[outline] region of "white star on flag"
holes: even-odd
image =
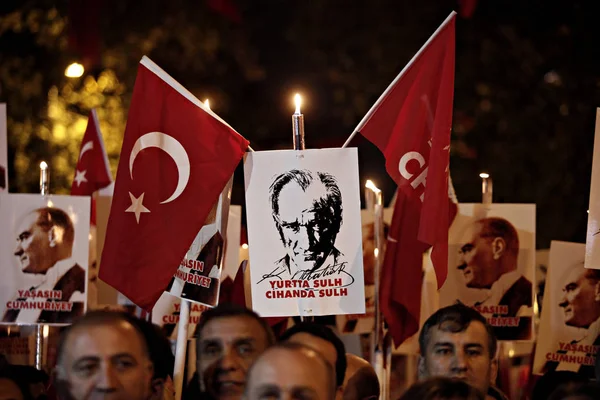
[[[143,204],[144,193],[142,193],[137,199],[130,191],[129,194],[132,203],[130,207],[125,210],[125,212],[131,212],[135,213],[136,220],[139,225],[139,223],[141,213],[150,213],[150,210],[146,208]]]
[[[74,179],[74,180],[77,184],[78,188],[82,182],[87,182],[85,175],[87,171],[85,170],[81,171],[77,170],[76,172],[76,176]]]

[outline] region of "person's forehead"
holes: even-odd
[[[0,378],[0,399],[22,399],[23,395],[17,384],[11,380],[6,378]]]
[[[264,385],[269,385],[276,386],[285,390],[289,390],[293,388],[306,387],[316,390],[327,390],[327,368],[323,361],[319,362],[316,355],[311,356],[308,352],[303,350],[279,349],[270,349],[261,356],[253,368],[250,376],[249,385],[255,388]]]
[[[296,219],[304,212],[312,212],[313,208],[313,204],[315,200],[325,197],[327,194],[327,190],[323,183],[315,179],[307,188],[305,192],[297,183],[293,181],[288,184],[281,190],[278,203],[279,205],[279,214],[281,219],[285,221],[289,220],[291,221]]]
[[[218,340],[224,342],[230,342],[235,340],[248,338],[253,339],[263,339],[266,335],[264,328],[257,320],[249,316],[243,315],[237,315],[235,316],[217,317],[207,322],[200,333],[201,340]]]
[[[335,367],[337,359],[337,352],[335,346],[330,342],[324,339],[306,332],[298,332],[290,337],[288,341],[301,344],[306,346],[316,351],[322,355],[325,359]]]
[[[142,335],[130,324],[125,321],[112,321],[108,323],[93,325],[76,327],[69,335],[65,348],[72,361],[84,357],[109,357],[116,354],[126,353],[136,357],[140,357],[144,355],[145,351]]]
[[[488,349],[489,345],[489,340],[488,331],[482,323],[478,321],[471,321],[468,327],[464,330],[460,332],[452,332],[449,330],[440,329],[440,325],[432,327],[431,331],[431,337],[428,345],[429,349],[437,344],[446,343],[450,343],[458,347],[462,347],[470,345],[481,345],[484,349]],[[442,328],[444,327],[444,323],[441,324]]]

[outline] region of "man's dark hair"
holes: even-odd
[[[436,327],[442,331],[456,333],[465,331],[473,321],[477,321],[483,324],[488,334],[490,358],[494,358],[496,353],[497,345],[497,340],[492,328],[481,314],[474,309],[461,303],[459,303],[442,308],[437,311],[427,319],[423,326],[419,335],[419,340],[420,354],[424,357],[426,353],[427,345],[431,338],[431,328]]]
[[[328,227],[327,232],[331,237],[334,242],[342,223],[343,217],[342,196],[336,179],[332,174],[321,172],[313,172],[306,170],[293,169],[277,176],[270,186],[269,190],[270,194],[270,200],[273,213],[273,217],[279,229],[279,196],[282,189],[288,184],[293,181],[304,191],[316,180],[314,174],[325,187],[327,191],[327,195],[321,198],[315,199],[313,204],[316,208],[327,212],[327,223]]]
[[[258,322],[263,329],[267,342],[269,346],[275,343],[275,336],[269,324],[255,312],[249,309],[233,303],[221,303],[215,307],[207,310],[202,313],[196,328],[195,335],[198,339],[201,337],[203,328],[211,321],[219,318],[234,317],[245,317],[250,318]],[[197,350],[197,356],[200,357],[200,348],[198,345]]]
[[[145,320],[137,318],[128,314],[128,319],[132,325],[139,329],[143,335],[147,344],[151,361],[154,367],[153,374],[153,378],[165,379],[173,374],[175,358],[173,354],[170,341],[159,326]]]
[[[329,376],[327,380],[329,387],[328,399],[334,399],[338,385],[336,381],[337,375],[333,369],[335,368],[325,359],[323,355],[311,348],[301,343],[289,342],[279,342],[270,347],[258,357],[250,367],[247,375],[248,377],[245,391],[248,391],[249,383],[255,365],[258,365],[261,358],[266,356],[270,352],[278,350],[299,351],[299,352],[308,351],[315,354],[317,358],[325,367]]]
[[[547,372],[536,381],[532,391],[531,400],[546,400],[550,398],[551,394],[560,387],[564,390],[569,390],[570,388],[577,387],[587,382],[589,380],[582,375],[581,375],[573,371],[557,371],[553,370]]]
[[[335,367],[336,381],[336,385],[339,386],[343,385],[347,364],[345,346],[339,337],[328,327],[311,322],[300,322],[284,332],[280,338],[281,342],[286,341],[296,334],[301,333],[306,333],[324,340],[331,343],[334,347],[336,351],[336,362]]]
[[[419,382],[410,387],[402,396],[399,400],[453,400],[457,399],[466,400],[485,400],[484,394],[479,391],[468,384],[463,380],[441,377],[436,377]]]
[[[61,228],[63,230],[63,234],[62,238],[65,243],[73,245],[74,239],[74,228],[71,219],[66,212],[61,209],[52,207],[45,207],[34,210],[38,214],[37,225],[41,227],[46,231],[50,230],[54,226]]]
[[[17,386],[21,393],[24,400],[34,400],[29,387],[31,380],[28,376],[24,374],[25,370],[15,368],[9,365],[0,369],[0,379],[5,379],[13,382]]]
[[[587,383],[562,385],[555,390],[548,398],[548,400],[562,400],[566,399],[589,400],[596,400],[600,399],[600,386],[596,383],[587,382]]]
[[[517,231],[509,221],[503,218],[497,217],[491,217],[478,220],[477,223],[481,224],[482,228],[480,234],[481,237],[494,238],[499,237],[503,238],[506,244],[507,248],[506,250],[516,255],[518,254],[519,248],[519,240]]]
[[[132,323],[131,319],[132,317],[125,313],[116,311],[100,310],[95,310],[87,313],[75,320],[73,324],[67,327],[60,335],[57,347],[57,366],[59,367],[59,371],[64,368],[64,359],[65,347],[72,332],[85,327],[92,327],[117,324],[121,322],[125,322],[132,326],[139,335],[144,351],[149,358],[151,357],[148,344],[146,341],[145,337],[138,324]]]

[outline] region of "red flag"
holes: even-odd
[[[397,345],[418,330],[422,273],[422,253],[431,246],[434,246],[432,257],[439,289],[447,277],[447,249],[449,218],[448,172],[454,84],[455,38],[455,13],[452,13],[386,90],[355,130],[375,144],[385,154],[387,171],[398,185],[399,189],[381,276],[380,305]]]
[[[100,278],[118,290],[140,307],[150,311],[168,284],[224,187],[230,178],[248,146],[248,142],[227,124],[204,106],[201,102],[149,59],[144,56],[139,65],[123,143],[100,269]]]
[[[71,195],[79,195],[90,196],[94,192],[109,185],[112,181],[108,160],[99,126],[96,110],[92,110],[89,115],[87,127],[83,137],[76,169],[76,171],[71,190]]]

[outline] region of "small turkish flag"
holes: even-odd
[[[87,127],[83,137],[75,174],[71,190],[71,195],[77,195],[90,196],[94,192],[109,185],[112,181],[111,175],[97,116],[96,111],[92,110],[89,115]]]
[[[102,258],[99,277],[122,293],[140,307],[150,311],[170,281],[221,192],[230,178],[248,146],[248,141],[206,107],[195,97],[148,58],[144,56],[139,66],[122,147]]]
[[[396,345],[418,331],[422,278],[422,254],[433,245],[432,259],[439,289],[447,277],[448,232],[452,202],[449,198],[449,154],[452,117],[454,81],[455,41],[455,13],[452,13],[386,90],[355,130],[375,144],[385,155],[387,172],[398,185],[399,189],[384,261],[382,268],[380,297],[381,307]]]

